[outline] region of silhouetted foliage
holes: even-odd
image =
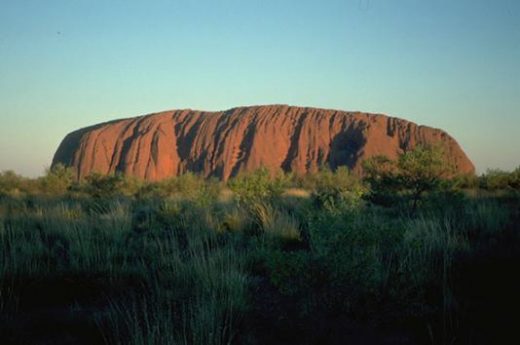
[[[407,151],[400,155],[397,160],[391,160],[382,156],[376,156],[364,162],[365,181],[369,184],[371,191],[370,197],[372,201],[388,205],[396,201],[396,199],[403,199],[409,201],[414,213],[424,193],[437,190],[442,186],[442,182],[450,178],[454,171],[450,165],[445,160],[442,148],[438,147],[433,147],[417,146],[414,150]]]

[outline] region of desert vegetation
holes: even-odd
[[[443,164],[434,149],[419,148],[394,161],[379,156],[365,162],[363,179],[355,176],[344,167],[303,176],[281,173],[274,177],[263,169],[222,182],[188,174],[154,183],[118,175],[106,176],[94,174],[76,182],[73,171],[58,164],[39,179],[27,179],[10,172],[0,173],[0,344],[10,344],[456,344],[514,343],[516,318],[519,308],[517,273],[520,268],[520,167],[512,172],[493,170],[479,176],[456,176]]]

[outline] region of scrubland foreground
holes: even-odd
[[[7,172],[0,176],[0,267],[0,344],[435,344],[517,344],[518,338],[520,231],[518,172],[503,174],[499,192],[489,181],[496,181],[497,171],[475,179],[426,179],[423,175],[411,185],[402,172],[384,173],[383,163],[374,161],[377,166],[361,181],[343,168],[301,178],[284,175],[272,179],[264,170],[223,183],[207,181],[190,174],[153,184],[116,176],[95,175],[80,183],[72,182],[70,172],[61,167],[39,180],[26,180]]]

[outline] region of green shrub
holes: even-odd
[[[485,174],[481,175],[479,179],[480,181],[480,187],[489,190],[513,190],[520,191],[520,166],[511,172],[507,172],[499,169],[488,169]]]
[[[363,165],[365,178],[370,187],[369,199],[374,202],[388,205],[395,204],[399,199],[403,200],[410,205],[411,211],[415,212],[425,193],[427,193],[439,190],[445,180],[453,177],[453,168],[446,160],[443,148],[439,146],[417,146],[413,150],[407,151],[400,155],[397,160],[391,160],[383,156],[376,156],[365,161]]]
[[[520,166],[513,170],[513,171],[510,176],[509,186],[515,190],[518,191],[520,191]]]
[[[121,195],[121,189],[124,183],[124,179],[123,175],[119,174],[105,175],[98,173],[92,173],[86,177],[84,181],[83,181],[78,185],[76,187],[79,191],[87,194],[88,196],[99,199],[106,198],[112,198],[118,195]]]
[[[228,181],[229,188],[234,192],[236,199],[240,202],[251,202],[257,200],[267,199],[277,197],[281,195],[285,187],[287,182],[283,176],[280,176],[272,178],[267,168],[262,168],[248,174],[243,174],[233,178]]]
[[[359,178],[351,174],[346,166],[341,166],[334,172],[328,169],[323,169],[312,178],[315,180],[311,196],[314,201],[321,207],[332,209],[347,207],[353,208],[361,206],[362,198],[366,191]]]
[[[14,171],[9,170],[7,171],[0,172],[0,196],[20,196],[24,191],[26,184],[26,180],[21,176],[15,173]]]
[[[45,176],[38,179],[39,188],[42,193],[47,195],[54,196],[64,195],[71,187],[75,179],[75,173],[73,169],[68,168],[61,164],[57,164],[51,168],[47,169]]]
[[[197,202],[200,205],[209,205],[214,202],[218,198],[221,188],[219,181],[212,179],[205,179],[201,176],[189,172],[182,175],[165,179],[160,181],[143,184],[142,188],[138,191],[137,196],[144,199],[149,198],[178,198],[185,199]]]

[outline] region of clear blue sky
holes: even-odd
[[[150,1],[83,0],[0,0],[0,170],[12,169],[26,176],[39,176],[50,163],[54,152],[64,135],[75,129],[107,120],[169,109],[184,108],[219,110],[241,105],[279,103],[384,113],[446,130],[457,139],[481,172],[488,168],[512,169],[520,164],[520,0],[341,0],[335,1],[275,0]]]

